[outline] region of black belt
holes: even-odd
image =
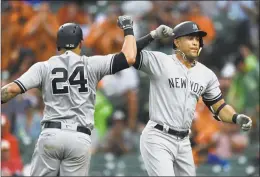
[[[61,122],[47,122],[44,124],[44,128],[54,128],[61,129]],[[85,133],[86,134],[91,135],[91,133],[90,129],[89,129],[86,127],[81,126],[77,126],[77,132]]]
[[[175,136],[180,137],[182,139],[188,135],[189,133],[188,129],[187,131],[177,131],[169,128],[168,133]],[[153,128],[155,128],[159,130],[163,131],[163,126],[158,124]]]

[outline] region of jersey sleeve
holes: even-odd
[[[162,68],[159,57],[160,57],[160,52],[156,52],[144,50],[143,50],[137,55],[140,55],[136,57],[136,61],[134,65],[133,65],[135,68],[144,72],[151,75],[159,75],[161,73],[162,69]]]
[[[17,85],[21,88],[22,92],[23,93],[30,89],[35,88],[40,88],[42,84],[43,78],[45,75],[46,71],[45,66],[43,62],[38,62],[30,67],[24,74],[14,81]]]
[[[222,99],[222,95],[221,91],[219,87],[220,85],[217,77],[211,70],[211,74],[210,76],[211,78],[207,86],[205,91],[202,96],[203,100],[206,105],[211,106],[217,102]]]
[[[108,55],[99,55],[90,57],[88,63],[92,69],[96,76],[98,80],[101,80],[105,75],[109,75],[112,74],[112,68],[113,62],[115,55],[116,54],[110,54]]]

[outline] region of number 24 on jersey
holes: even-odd
[[[68,78],[68,71],[64,68],[55,68],[52,70],[52,74],[62,73],[62,77],[57,77],[52,80],[52,90],[54,95],[57,94],[65,94],[69,93],[69,87],[72,85],[78,85],[78,90],[80,93],[85,92],[83,93],[87,93],[89,90],[87,86],[88,80],[84,78],[84,66],[77,66],[70,76]],[[67,82],[68,79],[69,83],[69,86],[64,86],[61,88],[57,88],[57,83],[63,83]],[[79,80],[77,80],[75,79],[78,74],[79,74]]]

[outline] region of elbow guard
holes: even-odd
[[[121,53],[116,54],[114,58],[114,60],[112,64],[112,74],[116,74],[115,73],[127,68],[129,68],[129,65],[125,56],[123,52],[119,52]]]
[[[215,113],[212,107],[213,106],[208,106],[207,104],[207,106],[212,113],[213,113],[213,117],[218,121],[222,121],[220,117],[219,116],[220,111],[228,104],[224,103],[222,105],[221,104]]]

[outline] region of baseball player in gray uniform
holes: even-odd
[[[115,73],[127,68],[135,62],[136,52],[136,41],[133,32],[133,22],[130,16],[120,16],[118,19],[118,26],[124,30],[125,39],[121,52],[102,56],[80,56],[83,36],[82,30],[79,25],[72,23],[63,24],[59,29],[57,35],[57,49],[63,54],[51,57],[48,61],[36,63],[24,74],[13,82],[8,84],[1,89],[1,104],[5,103],[19,94],[33,88],[38,88],[42,91],[43,100],[45,104],[44,115],[42,121],[42,131],[40,135],[32,158],[31,171],[31,176],[87,176],[90,159],[91,133],[94,123],[94,109],[97,83],[103,76]]]
[[[160,26],[149,34],[137,40],[137,54],[135,68],[148,74],[150,79],[149,108],[149,120],[141,135],[140,142],[140,150],[147,171],[149,176],[196,176],[195,169],[189,137],[189,132],[192,122],[197,102],[201,95],[204,102],[210,109],[217,120],[225,122],[238,124],[245,132],[251,128],[252,122],[248,116],[241,114],[237,114],[233,108],[226,104],[222,96],[217,77],[211,70],[196,60],[203,45],[203,37],[208,34],[200,29],[196,24],[190,21],[178,24],[174,29],[163,25]],[[155,39],[161,38],[173,36],[173,48],[175,52],[171,55],[167,55],[161,52],[141,50]]]

